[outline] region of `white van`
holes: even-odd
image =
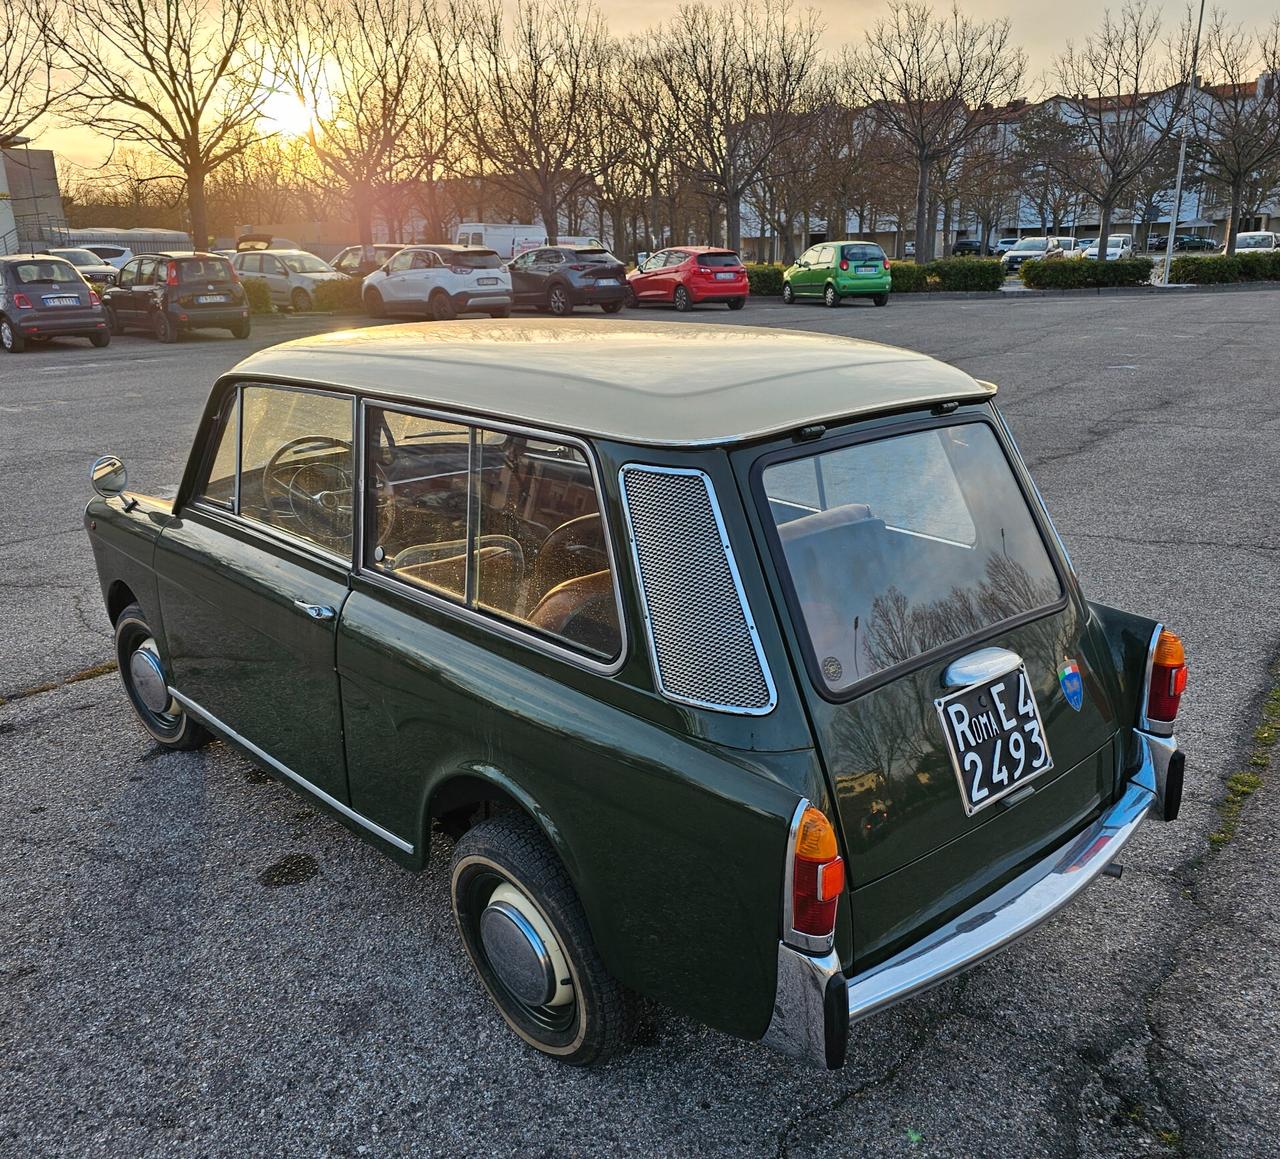
[[[481,246],[494,250],[505,260],[510,260],[527,251],[547,245],[548,240],[544,226],[534,224],[465,222],[457,226],[456,244],[470,246]],[[598,238],[586,236],[572,236],[560,235],[557,240],[557,245],[576,246],[593,246],[607,249]]]

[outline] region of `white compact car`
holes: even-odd
[[[362,292],[365,307],[371,316],[399,315],[424,316],[439,320],[453,319],[462,313],[486,313],[496,318],[509,316],[513,302],[511,276],[496,251],[485,247],[439,244],[409,246],[397,252],[384,266],[364,278]]]
[[[266,283],[272,303],[300,312],[312,309],[318,284],[327,281],[346,281],[346,276],[315,255],[299,249],[279,250],[241,250],[230,260],[242,279],[256,279]]]
[[[1280,248],[1277,243],[1277,235],[1271,232],[1263,231],[1239,232],[1236,241],[1236,252],[1249,251],[1270,251]],[[1221,252],[1225,252],[1225,245]]]
[[[1104,260],[1116,260],[1134,257],[1132,234],[1110,234],[1107,240],[1107,251]],[[1091,260],[1097,260],[1099,256],[1097,241],[1095,241],[1084,251],[1083,258]]]

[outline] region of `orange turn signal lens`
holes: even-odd
[[[1174,668],[1185,665],[1185,653],[1182,641],[1178,635],[1167,630],[1161,630],[1154,653],[1153,664],[1160,666]]]
[[[807,860],[822,862],[829,861],[837,856],[838,850],[835,832],[829,820],[819,809],[809,805],[803,812],[798,832],[795,851],[797,857]]]

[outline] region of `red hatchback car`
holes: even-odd
[[[688,246],[666,249],[653,254],[637,269],[628,275],[626,302],[631,307],[646,303],[674,304],[675,310],[683,312],[700,303],[723,303],[733,310],[742,309],[749,295],[748,275],[736,252],[724,248]]]

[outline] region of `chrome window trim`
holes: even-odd
[[[313,561],[335,566],[346,571],[350,568],[350,558],[333,552],[309,541],[302,540],[278,531],[270,526],[245,517],[241,517],[227,508],[215,504],[203,498],[196,498],[187,504],[184,509],[216,517],[228,522],[235,529],[264,537],[303,556],[309,557]]]
[[[627,539],[639,595],[647,642],[656,688],[668,700],[714,711],[737,715],[760,716],[768,715],[776,708],[778,699],[776,686],[744,588],[734,552],[727,533],[714,483],[708,474],[700,469],[660,466],[638,462],[628,462],[620,468],[618,474],[620,498],[626,518]],[[767,703],[759,707],[723,704],[680,695],[667,689],[664,684],[655,640],[626,487],[625,475],[628,471],[698,477],[703,481],[739,602],[769,696]]]
[[[288,767],[174,688],[168,687],[169,694],[190,713],[254,755],[259,760],[324,802],[336,811],[407,854],[413,854],[416,847],[345,804]]]
[[[464,622],[474,624],[554,658],[568,661],[595,674],[613,676],[622,669],[629,655],[629,639],[620,588],[618,564],[600,472],[591,444],[577,436],[430,408],[425,408],[368,396],[358,396],[357,434],[359,445],[356,468],[357,506],[351,572],[378,587],[403,595]],[[523,435],[578,448],[588,466],[597,498],[611,576],[620,642],[617,656],[605,661],[570,646],[558,644],[493,612],[479,610],[394,577],[394,573],[365,566],[363,547],[366,498],[367,410],[371,407],[440,420],[466,427],[472,434],[468,474],[473,473],[475,447],[480,445],[475,432],[492,431]],[[471,534],[471,494],[468,490],[468,542]],[[470,574],[469,551],[467,569]]]
[[[796,807],[792,817],[788,837],[784,883],[782,923],[782,941],[789,946],[811,955],[824,955],[831,951],[834,944],[834,930],[827,936],[810,935],[793,929],[793,905],[795,856],[800,826],[805,810],[810,807],[810,800],[802,797]]]
[[[1138,729],[1162,737],[1169,737],[1173,735],[1175,727],[1175,721],[1151,721],[1147,714],[1153,671],[1154,657],[1159,638],[1166,625],[1162,623],[1157,623],[1151,635],[1148,646],[1147,657],[1139,707],[1139,718]]]

